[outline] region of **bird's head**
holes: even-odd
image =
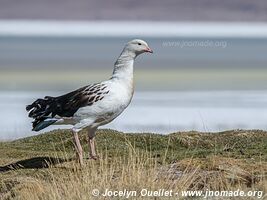
[[[126,44],[126,45],[124,49],[125,50],[126,50],[131,53],[135,54],[137,56],[145,52],[152,53],[154,52],[152,50],[145,41],[139,39],[135,39],[130,41]]]

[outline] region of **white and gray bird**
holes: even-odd
[[[47,96],[42,99],[38,99],[25,108],[29,112],[28,116],[34,119],[33,124],[33,131],[39,131],[53,124],[68,124],[73,125],[72,130],[74,137],[74,141],[75,147],[80,164],[83,164],[83,152],[78,135],[79,130],[86,128],[88,132],[89,154],[89,158],[93,159],[97,159],[94,140],[95,134],[97,128],[110,122],[120,115],[130,103],[134,92],[133,69],[134,61],[137,56],[145,52],[153,53],[153,52],[145,41],[138,39],[134,39],[126,44],[122,52],[114,65],[113,73],[110,79],[99,83],[88,85],[61,96],[55,97]]]

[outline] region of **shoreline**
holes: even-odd
[[[185,37],[216,38],[220,37],[229,38],[267,38],[267,23],[261,22],[185,22],[171,22],[167,21],[163,22],[149,21],[108,21],[110,20],[102,21],[70,21],[48,20],[0,20],[0,36],[16,36],[27,37],[31,36],[42,37],[100,37],[130,37],[138,36],[141,37]]]

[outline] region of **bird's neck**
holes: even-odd
[[[123,51],[117,60],[114,65],[114,70],[112,75],[112,79],[116,79],[123,80],[128,81],[126,80],[132,81],[133,79],[133,70],[134,60],[136,57],[137,56],[133,53],[126,50],[123,50]]]

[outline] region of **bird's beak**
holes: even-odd
[[[147,47],[145,50],[145,52],[153,53],[153,50],[151,48]]]

